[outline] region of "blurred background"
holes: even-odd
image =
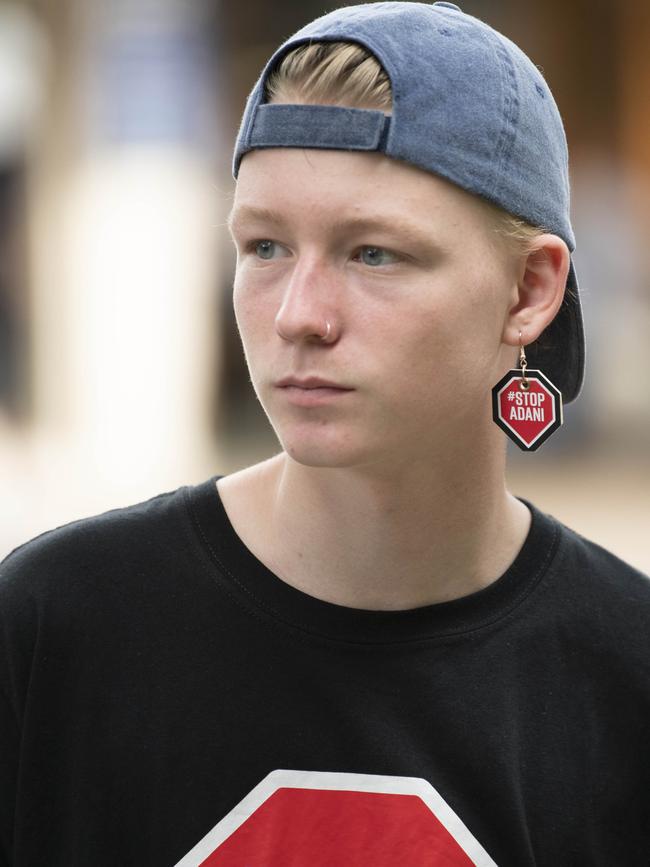
[[[308,20],[346,3],[166,0],[0,0],[0,556],[46,529],[240,468],[277,452],[279,447],[250,387],[231,309],[234,251],[223,224],[232,196],[231,151],[246,97],[271,51]],[[535,454],[510,450],[510,489],[650,573],[650,386],[646,379],[650,358],[650,9],[647,0],[555,0],[526,4],[510,0],[465,0],[461,5],[517,42],[543,71],[562,111],[570,147],[576,256],[588,342],[588,377],[580,400],[565,409],[565,425]]]

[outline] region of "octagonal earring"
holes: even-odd
[[[527,370],[527,363],[524,349],[519,331],[520,349],[519,368],[509,370],[506,374],[492,389],[493,420],[519,448],[525,451],[536,451],[563,423],[562,393],[540,370]]]

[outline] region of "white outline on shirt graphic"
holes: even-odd
[[[428,808],[477,867],[498,867],[461,820],[429,782],[421,778],[329,772],[278,769],[271,772],[200,840],[174,867],[198,867],[207,858],[229,837],[250,818],[252,814],[280,788],[302,788],[314,790],[337,790],[419,796]]]

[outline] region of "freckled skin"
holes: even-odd
[[[245,205],[272,208],[286,218],[282,226],[255,220],[235,227],[238,260],[234,290],[235,311],[254,388],[287,454],[312,466],[351,466],[393,459],[401,454],[425,456],[428,449],[438,449],[464,427],[491,434],[490,387],[513,362],[513,349],[502,343],[503,324],[517,284],[516,266],[495,241],[484,211],[471,196],[442,179],[377,154],[279,148],[251,152],[243,158],[232,212]],[[322,376],[356,389],[351,399],[314,408],[292,407],[272,383],[288,374]],[[341,236],[337,227],[344,217],[385,217],[389,229]],[[408,234],[391,228],[401,217],[418,227],[431,243],[414,243]],[[377,254],[358,256],[363,244],[391,251],[376,266]],[[262,256],[243,248],[253,239],[268,239],[276,243],[262,248]],[[332,326],[333,341],[325,345],[314,336],[324,334],[326,319]]]

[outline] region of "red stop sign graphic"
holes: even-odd
[[[458,817],[429,783],[423,779],[339,773],[288,771],[279,770],[271,773],[181,860],[175,867],[331,867],[338,864],[347,867],[393,867],[399,863],[422,867],[497,867]]]
[[[530,370],[526,372],[527,388],[522,388],[522,370],[510,370],[493,389],[493,418],[496,423],[522,450],[535,451],[555,431],[560,427],[563,421],[562,398],[558,389],[539,370]]]
[[[342,791],[325,791],[283,788],[278,790],[230,837],[202,863],[206,867],[233,867],[240,864],[249,867],[322,867],[343,863],[348,867],[392,867],[396,864],[416,864],[420,867],[472,867],[472,862],[418,796]]]

